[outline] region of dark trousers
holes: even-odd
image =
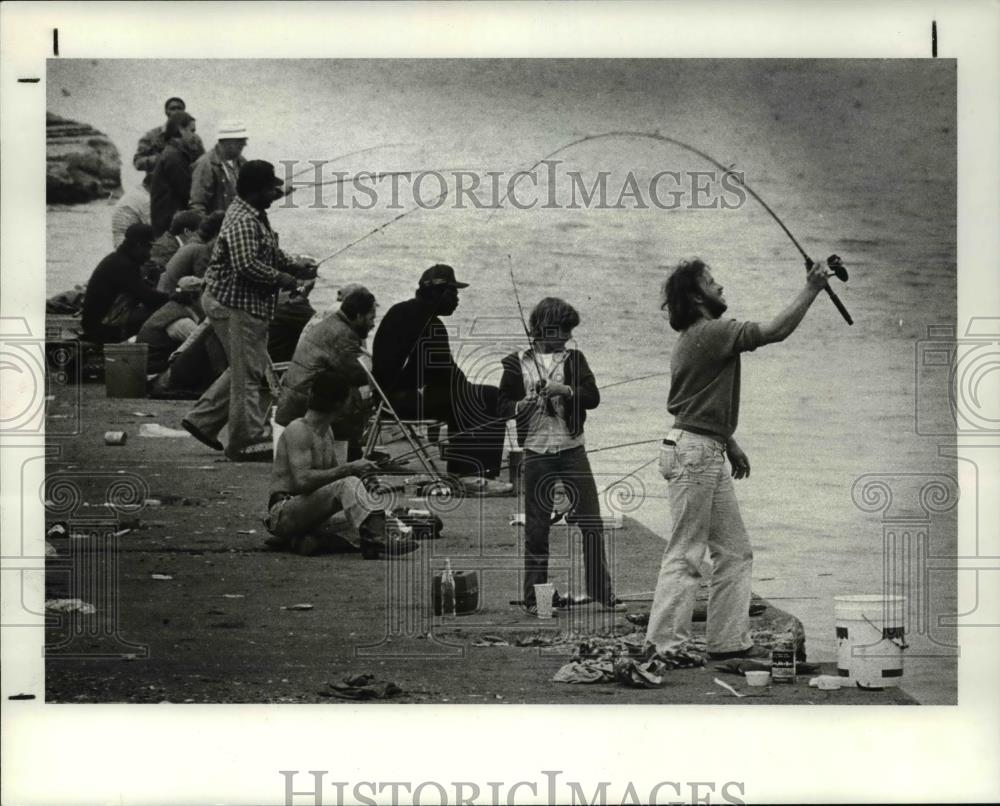
[[[446,388],[426,387],[422,397],[411,390],[399,390],[390,396],[390,403],[402,419],[440,419],[448,424],[448,439],[444,453],[449,473],[457,476],[480,475],[492,478],[498,476],[506,433],[506,421],[499,416],[499,391],[496,387],[467,383],[456,387]]]
[[[550,454],[524,451],[524,481],[526,505],[523,598],[528,605],[535,603],[534,585],[547,582],[548,573],[550,518],[553,508],[555,483],[560,482],[572,505],[567,521],[578,526],[582,536],[586,593],[597,602],[608,602],[612,596],[612,588],[604,552],[602,520],[596,486],[585,449],[581,446],[566,451]]]

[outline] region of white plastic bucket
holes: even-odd
[[[273,455],[276,456],[278,443],[281,434],[284,430],[284,427],[278,424],[275,419],[277,408],[276,406],[272,406],[270,414],[270,423],[272,431],[273,445]]]
[[[838,676],[860,687],[878,689],[900,685],[903,673],[903,651],[906,646],[904,631],[905,597],[880,595],[835,596],[835,618],[838,647]]]

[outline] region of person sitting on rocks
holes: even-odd
[[[188,276],[203,277],[208,266],[213,248],[224,218],[224,212],[218,211],[205,217],[198,228],[197,235],[185,243],[169,258],[164,271],[160,276],[157,285],[158,290],[168,294],[173,292],[181,278]]]
[[[163,233],[153,242],[149,259],[143,268],[144,279],[153,286],[158,288],[158,283],[169,261],[178,250],[197,236],[202,220],[202,216],[192,211],[184,210],[174,214],[169,230]]]
[[[103,343],[120,342],[137,333],[147,318],[168,300],[168,296],[151,288],[142,278],[140,269],[149,257],[153,236],[152,227],[144,224],[133,224],[127,229],[123,243],[97,265],[88,282],[83,304],[81,323],[86,338]]]
[[[202,278],[184,277],[168,301],[147,319],[137,334],[136,342],[148,344],[147,365],[147,373],[159,373],[167,369],[169,356],[186,340],[205,317],[199,301],[204,284]]]
[[[386,517],[366,488],[361,477],[374,473],[377,464],[363,459],[338,465],[331,424],[348,402],[350,385],[333,373],[323,372],[313,380],[306,414],[288,424],[279,438],[274,456],[267,516],[264,522],[272,537],[266,544],[272,548],[290,548],[300,554],[310,555],[318,553],[329,547],[330,533],[338,528],[334,515],[343,512],[349,525],[360,534],[360,549],[364,559],[378,559],[410,554],[418,545],[410,539],[401,537],[397,520]]]

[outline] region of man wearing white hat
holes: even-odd
[[[218,210],[225,211],[236,195],[236,182],[240,169],[247,160],[241,156],[248,139],[246,127],[240,121],[225,121],[218,126],[217,143],[213,149],[205,153],[195,162],[193,169],[190,208],[204,216]]]

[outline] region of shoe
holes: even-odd
[[[737,659],[752,660],[770,660],[770,649],[758,645],[754,645],[750,647],[742,650],[723,652],[709,652],[707,657],[711,660],[726,660]]]
[[[416,551],[419,547],[418,543],[402,535],[398,520],[390,516],[386,521],[384,533],[384,539],[379,539],[363,533],[360,545],[362,557],[367,560],[375,560],[392,557],[401,557]]]
[[[231,458],[230,456],[230,461],[241,463],[273,463],[273,453],[270,448],[265,451],[258,450],[254,451],[244,451]]]
[[[613,595],[607,602],[601,603],[600,608],[601,606],[602,611],[609,612],[623,612],[627,610],[626,604]]]
[[[419,546],[416,542],[407,540],[396,541],[388,544],[383,541],[374,539],[366,539],[361,541],[361,553],[364,560],[372,560],[387,559],[393,557],[401,557],[409,554],[417,550]]]
[[[311,533],[297,536],[290,541],[292,549],[295,553],[301,556],[314,556],[322,552],[324,545],[323,541]]]
[[[275,551],[280,551],[290,548],[289,539],[273,534],[264,539],[264,544],[267,549]]]
[[[464,492],[469,495],[476,495],[484,497],[501,497],[513,494],[514,488],[512,484],[498,480],[477,476],[467,476],[460,479]]]
[[[553,608],[561,610],[590,604],[594,600],[589,596],[584,594],[563,596],[556,591],[553,595],[553,600],[552,604]]]
[[[225,446],[217,439],[210,438],[202,432],[187,419],[182,419],[180,423],[183,429],[193,436],[197,440],[206,446],[217,451],[223,451]]]
[[[259,442],[249,446],[235,455],[229,457],[230,461],[237,462],[250,462],[273,463],[274,453],[271,443],[263,442]]]

